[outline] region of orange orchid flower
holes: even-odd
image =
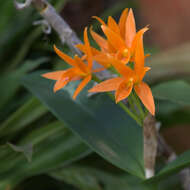
[[[107,38],[107,40],[106,40],[96,33],[95,32],[91,30],[91,34],[93,38],[100,47],[102,51],[101,53],[96,55],[94,59],[100,62],[110,62],[110,60],[114,57],[117,59],[121,60],[124,64],[128,63],[131,59],[133,62],[133,58],[135,53],[135,49],[137,41],[136,36],[139,33],[136,33],[136,26],[134,16],[132,9],[128,10],[129,9],[125,9],[122,13],[118,25],[112,17],[110,17],[109,16],[107,26],[104,21],[97,17],[94,17],[102,24],[101,27],[102,29]],[[142,31],[138,31],[143,35]],[[144,32],[147,30],[143,30]]]
[[[101,52],[95,48],[90,46],[89,42],[84,42],[84,44],[77,44],[76,46],[80,51],[84,53],[84,55],[82,59],[85,60],[87,57],[88,59],[88,56],[92,57],[93,61],[94,60],[94,56],[99,55]],[[99,61],[96,63],[98,63],[104,67],[105,68],[109,68],[107,67],[111,66],[107,61],[105,62]],[[105,69],[102,69],[104,68],[100,69],[100,71]]]
[[[90,51],[89,50],[88,48],[87,53],[87,64],[83,62],[83,60],[77,56],[74,57],[74,59],[70,57],[62,52],[54,45],[54,49],[58,56],[62,58],[65,61],[72,67],[68,69],[60,71],[51,72],[41,75],[44,77],[49,79],[56,80],[56,82],[54,86],[54,92],[58,91],[59,90],[65,86],[70,82],[76,80],[81,80],[82,78],[82,81],[74,92],[73,99],[75,99],[82,89],[91,81],[93,72],[97,72],[100,70],[98,69],[92,69],[92,56]],[[85,28],[84,33],[84,41],[87,46],[89,46],[89,42],[87,34],[87,28]]]
[[[147,67],[144,67],[144,52],[142,36],[140,35],[139,34],[140,37],[138,41],[135,53],[134,62],[135,60],[134,70],[130,68],[130,67],[123,64],[118,60],[113,60],[112,63],[115,68],[121,75],[121,77],[117,77],[115,78],[109,79],[98,84],[88,91],[91,92],[99,92],[116,91],[115,94],[116,103],[128,97],[132,91],[133,88],[140,99],[144,105],[149,111],[153,116],[155,113],[155,108],[154,101],[151,90],[148,85],[144,82],[142,81],[146,72],[151,68]]]

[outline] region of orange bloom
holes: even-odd
[[[130,67],[123,64],[118,60],[112,60],[112,64],[115,68],[121,75],[121,77],[112,78],[102,82],[90,89],[89,92],[99,92],[116,91],[115,94],[116,103],[128,97],[130,94],[133,88],[140,99],[144,105],[149,111],[153,116],[155,113],[155,108],[154,101],[151,90],[148,85],[144,82],[142,81],[146,72],[151,68],[147,67],[144,67],[144,58],[145,60],[144,53],[143,42],[142,35],[138,35],[138,42],[136,46],[136,49],[134,59],[135,63],[134,66],[134,70],[130,68]]]
[[[99,55],[101,52],[95,48],[91,47],[89,43],[90,42],[84,41],[84,44],[77,44],[76,47],[81,51],[85,54],[84,55],[82,59],[84,59],[88,58],[88,56],[92,58],[94,61],[94,56]],[[98,61],[99,64],[106,68],[107,68],[111,65],[106,61],[106,62]]]
[[[95,60],[105,62],[110,62],[110,59],[114,57],[115,58],[120,60],[125,64],[132,60],[134,56],[136,44],[137,42],[136,37],[139,33],[136,33],[136,26],[134,17],[132,9],[128,10],[129,9],[125,9],[122,13],[118,25],[112,17],[110,17],[109,16],[107,26],[104,21],[97,17],[95,17],[102,25],[101,27],[103,31],[107,38],[107,40],[106,40],[93,31],[91,29],[91,34],[93,38],[100,47],[102,52],[103,53],[101,53],[94,57]],[[143,35],[146,30],[144,29],[140,31],[141,35]],[[143,33],[141,32],[144,31]]]
[[[62,52],[54,45],[54,49],[58,56],[60,57],[72,67],[68,69],[60,71],[51,72],[41,75],[44,77],[49,79],[56,80],[56,82],[54,86],[54,92],[58,91],[70,82],[76,80],[81,80],[82,78],[82,81],[77,88],[74,93],[73,98],[75,99],[82,89],[89,83],[92,78],[92,74],[93,72],[97,72],[100,70],[98,69],[93,70],[92,67],[92,57],[91,53],[88,48],[87,51],[87,64],[83,62],[83,60],[77,56],[74,57],[74,59],[70,57]],[[85,28],[84,33],[84,41],[87,47],[90,47],[88,38],[87,33],[87,28]]]

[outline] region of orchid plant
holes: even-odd
[[[81,190],[112,190],[117,188],[118,190],[129,189],[136,190],[140,189],[147,190],[162,189],[162,179],[177,173],[185,175],[184,179],[188,179],[189,171],[186,167],[190,165],[190,152],[188,151],[178,157],[174,151],[169,148],[159,132],[159,113],[163,105],[167,107],[166,101],[185,103],[189,103],[189,96],[190,88],[187,83],[171,81],[162,84],[161,80],[156,84],[151,83],[152,78],[163,72],[163,66],[155,69],[151,59],[150,54],[146,54],[143,39],[150,27],[148,25],[137,31],[133,10],[125,7],[117,21],[110,15],[106,21],[96,16],[92,16],[102,32],[98,33],[93,25],[84,28],[82,43],[75,33],[46,0],[29,0],[24,3],[19,3],[15,0],[17,9],[30,6],[31,2],[44,18],[59,35],[61,41],[67,44],[70,49],[66,52],[67,48],[62,49],[56,41],[51,47],[53,52],[62,65],[53,70],[38,70],[23,77],[22,84],[37,97],[32,99],[20,108],[7,119],[0,128],[2,140],[11,140],[2,149],[0,156],[1,160],[0,183],[0,189],[12,189],[18,184],[32,176],[44,174],[59,181],[63,181]],[[160,155],[168,154],[166,163],[161,163],[155,158]],[[101,162],[102,169],[96,159],[92,162],[97,166],[87,163],[95,154]],[[169,65],[170,70],[166,70],[165,75],[174,72]],[[188,184],[188,180],[181,180],[183,184]],[[23,127],[31,124],[28,131]],[[186,93],[188,98],[184,98],[182,91]],[[37,122],[42,115],[42,122]],[[83,163],[75,161],[79,160],[85,161]],[[10,125],[16,125],[13,129]],[[32,127],[37,124],[38,128]],[[39,126],[45,123],[44,127]],[[93,41],[97,48],[93,46]],[[21,117],[25,116],[23,121]]]

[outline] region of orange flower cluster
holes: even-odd
[[[47,73],[42,75],[43,77],[57,81],[54,86],[54,92],[62,88],[70,82],[76,80],[82,80],[82,81],[77,88],[73,96],[74,99],[85,86],[92,80],[92,76],[94,72],[99,72],[105,69],[112,67],[119,73],[118,77],[106,80],[98,84],[88,91],[91,92],[101,92],[116,91],[115,94],[116,103],[128,97],[132,91],[133,88],[144,105],[153,116],[155,113],[155,108],[154,101],[151,90],[147,84],[142,81],[146,73],[150,68],[144,66],[145,58],[149,55],[144,55],[143,38],[144,33],[148,30],[147,26],[136,33],[136,25],[132,9],[125,9],[122,13],[118,23],[110,16],[108,19],[107,25],[101,18],[95,17],[100,23],[102,30],[106,37],[106,39],[93,31],[91,27],[90,31],[91,35],[100,48],[100,51],[90,46],[87,33],[87,27],[84,31],[84,44],[78,44],[77,46],[85,55],[81,58],[75,55],[74,59],[65,54],[54,46],[55,52],[72,67],[66,70]],[[93,61],[95,61],[104,67],[103,68],[97,69],[93,69]]]

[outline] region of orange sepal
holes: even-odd
[[[132,48],[133,48],[135,52],[134,54],[135,68],[134,68],[137,73],[140,73],[144,66],[145,55],[144,54],[143,39],[143,35],[148,29],[149,28],[144,28],[140,30],[137,34],[135,38],[134,43]]]
[[[91,70],[93,62],[92,58],[92,54],[90,44],[88,39],[87,28],[88,27],[85,27],[84,34],[84,40],[86,52],[87,55],[88,65]]]
[[[98,62],[98,63],[106,68],[109,68],[111,66],[110,62],[110,58],[105,54],[99,53],[101,54],[97,54],[99,55],[94,56],[94,60]]]
[[[124,9],[120,17],[119,23],[120,33],[123,39],[125,38],[125,26],[128,12],[128,8]]]
[[[45,78],[54,80],[58,80],[60,77],[61,76],[66,72],[64,71],[53,71],[55,72],[51,72],[40,75]]]
[[[120,36],[121,35],[119,35],[114,32],[109,28],[108,27],[103,25],[104,26],[101,26],[103,31],[107,38],[109,42],[114,48],[120,50],[118,49],[122,49],[126,47],[125,43]]]
[[[80,59],[76,54],[75,58],[74,56],[75,62],[77,66],[81,71],[83,73],[87,73],[88,71],[87,65],[83,62],[81,58]]]
[[[106,80],[96,85],[92,88],[88,91],[90,92],[104,92],[113,91],[117,89],[120,84],[124,79],[120,77],[116,77],[118,78],[114,78]]]
[[[155,106],[154,101],[150,87],[144,82],[142,82],[140,83],[134,87],[136,93],[144,105],[152,115],[155,115]]]
[[[61,77],[60,78],[60,79],[56,81],[55,85],[54,86],[53,91],[56,92],[61,89],[65,86],[67,85],[70,80],[68,79],[69,78],[65,79]]]
[[[74,46],[78,47],[77,48],[85,54],[86,54],[86,49],[84,44],[78,44]],[[89,47],[91,48],[92,55],[95,55],[99,53],[100,51],[93,47]],[[86,59],[87,57],[87,55],[83,55],[82,60]],[[85,56],[85,57],[84,58],[84,56]]]
[[[106,40],[98,34],[95,32],[90,28],[90,32],[93,38],[99,46],[103,51],[107,51],[108,49],[108,45]]]
[[[126,20],[125,36],[125,40],[128,47],[131,47],[132,45],[133,40],[136,34],[136,26],[134,16],[132,9],[130,9]]]
[[[117,103],[122,100],[123,100],[129,96],[132,90],[133,85],[131,84],[127,85],[126,81],[125,81],[121,83],[116,91],[115,96],[116,103]]]
[[[110,16],[108,18],[108,27],[116,33],[120,35],[120,31],[119,27],[114,19]]]
[[[123,77],[128,78],[132,77],[134,73],[134,72],[130,67],[125,65],[120,61],[113,59],[109,61],[111,62],[111,63],[114,67]]]
[[[74,59],[73,59],[61,51],[54,45],[55,46],[53,46],[56,53],[56,54],[66,62],[72,66],[75,66],[75,62]]]
[[[74,46],[76,47],[81,51],[84,53],[86,53],[85,45],[83,44],[78,44]]]
[[[89,75],[88,76],[84,78],[80,84],[78,86],[73,95],[73,99],[76,99],[77,96],[81,91],[90,81],[92,77],[93,76]]]
[[[94,18],[99,21],[102,25],[106,25],[104,21],[100,18],[96,16],[92,16],[92,18]]]

